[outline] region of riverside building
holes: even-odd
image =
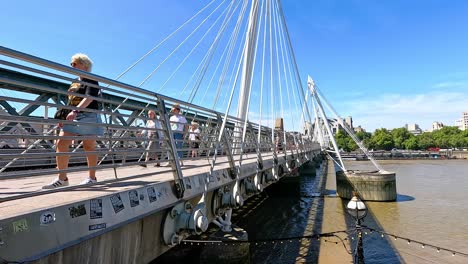
[[[462,112],[462,118],[459,119],[455,121],[455,126],[456,126],[461,130],[466,130],[468,127],[468,111],[464,111],[466,112]]]

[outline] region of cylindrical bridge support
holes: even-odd
[[[234,192],[230,186],[226,186],[216,190],[213,195],[212,202],[212,210],[215,215],[220,216],[224,214],[226,209],[232,209],[243,205],[244,201],[243,197],[239,191]]]
[[[184,239],[190,235],[195,234],[200,234],[206,231],[208,227],[209,223],[205,213],[206,212],[205,203],[199,203],[194,208],[190,202],[184,202],[186,203],[181,203],[175,206],[169,211],[167,215],[163,226],[162,233],[163,241],[169,246],[173,246],[179,243]]]

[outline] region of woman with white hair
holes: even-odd
[[[69,94],[68,98],[69,102],[68,105],[78,108],[70,112],[62,118],[68,121],[73,121],[64,124],[58,123],[61,128],[59,137],[76,137],[76,139],[83,141],[83,147],[86,153],[87,162],[89,167],[88,176],[81,184],[88,184],[97,182],[96,175],[97,155],[88,152],[95,152],[96,141],[96,137],[103,135],[103,127],[97,124],[102,123],[100,115],[97,113],[99,109],[99,103],[91,97],[98,97],[100,92],[99,85],[97,81],[86,78],[82,76],[78,76],[77,82],[73,82],[68,90],[70,92],[82,94],[83,97],[76,96]],[[43,189],[52,189],[70,185],[65,171],[68,167],[69,159],[69,155],[57,155],[56,160],[59,173],[58,177],[48,185],[43,186]],[[74,68],[86,72],[91,72],[92,66],[92,61],[87,55],[79,53],[72,56],[70,65]],[[56,143],[56,152],[59,153],[69,152],[69,148],[73,140],[64,138],[59,138]]]

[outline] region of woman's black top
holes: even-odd
[[[72,91],[75,89],[70,88],[69,91],[71,91],[89,96],[98,97],[99,95],[100,89],[95,87],[86,85],[84,84],[80,84],[79,89],[75,91]],[[95,100],[93,100],[86,108],[90,109],[94,109],[96,110],[100,109],[99,106],[99,102]],[[83,98],[78,97],[74,96],[76,97],[69,98],[69,100],[72,100],[71,105],[77,106],[79,103]],[[89,83],[97,86],[99,85],[97,81],[85,78],[84,78],[80,81]]]

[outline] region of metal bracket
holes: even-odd
[[[203,233],[207,230],[209,222],[206,216],[206,208],[204,203],[198,203],[195,207],[188,201],[184,203],[180,203],[172,208],[167,214],[163,225],[162,234],[163,241],[169,246],[174,246],[190,235]]]
[[[295,159],[291,159],[288,164],[289,168],[289,170],[291,170],[295,168],[296,168],[296,161]]]
[[[253,183],[255,186],[258,192],[262,192],[263,190],[263,183],[265,179],[266,172],[262,171],[259,170],[253,178]],[[262,166],[263,168],[263,165]]]
[[[212,211],[216,216],[220,216],[224,214],[227,209],[232,209],[243,205],[244,200],[239,191],[238,190],[235,194],[232,186],[225,186],[214,191],[212,201]]]
[[[183,198],[185,190],[184,180],[175,180],[174,183],[174,192],[177,198],[179,199]]]
[[[259,191],[254,181],[251,177],[247,177],[242,180],[243,182],[243,187],[247,196],[250,196],[255,194]]]
[[[264,166],[263,167],[263,162],[257,161],[257,169],[258,171],[262,171]]]
[[[277,157],[274,157],[274,161],[273,159],[274,164],[272,168],[272,172],[273,180],[279,180],[280,175],[279,174],[279,162]],[[267,177],[267,181],[268,183],[268,179]]]
[[[281,178],[284,174],[284,167],[281,165],[279,165],[278,168],[278,177]]]
[[[213,207],[215,214],[219,216],[223,214],[225,209],[230,209],[235,207],[236,206],[236,202],[232,193],[232,189],[230,187],[226,186],[224,187],[216,190],[214,198],[215,196],[217,199],[217,201],[213,200]]]
[[[269,183],[274,181],[277,180],[277,175],[275,175],[276,171],[275,172],[275,167],[274,169],[273,167],[271,172],[265,172],[264,175],[264,179],[266,183]]]
[[[228,174],[231,179],[236,179],[237,173],[235,169],[231,168],[227,168]]]

